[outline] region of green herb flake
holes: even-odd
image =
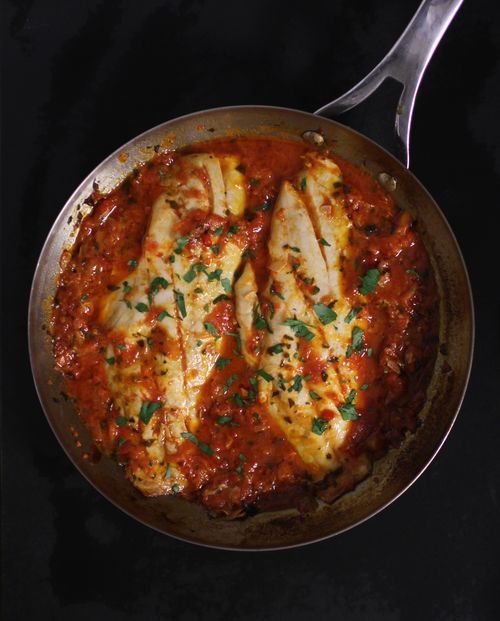
[[[132,309],[132,305],[130,301],[125,299],[121,299],[123,300],[119,300],[124,303],[126,303],[124,304],[128,307],[126,308]]]
[[[126,443],[126,439],[122,437],[120,437],[118,441],[119,448],[120,447],[121,447]]]
[[[161,322],[165,317],[173,318],[173,317],[170,313],[165,310],[164,310],[160,312],[157,317],[157,320]]]
[[[271,355],[276,354],[282,353],[283,352],[283,348],[282,344],[278,343],[268,348],[267,350]]]
[[[315,327],[300,320],[291,318],[286,320],[281,324],[287,326],[292,329],[296,336],[301,337],[309,341],[313,339],[315,335],[307,327]]]
[[[301,375],[295,375],[292,385],[288,388],[288,392],[290,392],[294,391],[299,392],[302,390],[303,384],[303,379]]]
[[[249,181],[250,185],[254,187],[255,187],[261,184],[259,180],[254,178],[250,178]]]
[[[331,247],[331,244],[326,241],[322,236],[319,240],[319,243],[323,245],[324,246]]]
[[[270,292],[272,295],[276,295],[278,297],[282,300],[285,300],[284,296],[277,290],[276,289],[276,284],[273,280],[273,282],[270,287]]]
[[[356,390],[352,389],[346,399],[344,404],[338,408],[344,421],[353,421],[358,419],[359,415],[356,410],[354,405],[354,401],[356,396]]]
[[[233,236],[231,235],[235,235],[238,232],[239,228],[238,226],[233,224],[234,225],[230,225],[228,231],[228,235]]]
[[[139,312],[143,313],[148,312],[149,308],[148,305],[142,302],[140,302],[135,305],[135,309]]]
[[[80,302],[84,302],[85,301],[90,297],[88,293],[87,293],[83,295],[82,295],[80,299]]]
[[[160,287],[166,290],[169,285],[169,283],[164,277],[156,276],[152,281],[150,285],[150,290],[153,295],[154,295],[159,292]]]
[[[366,273],[361,279],[362,283],[358,288],[359,292],[363,295],[367,295],[373,292],[379,280],[381,275],[379,269],[369,269]]]
[[[212,304],[215,305],[224,300],[230,300],[230,297],[225,294],[220,294],[220,295],[213,299]]]
[[[351,309],[344,319],[344,322],[348,324],[361,312],[362,308],[363,307],[353,307],[355,308],[351,308]]]
[[[312,423],[312,432],[320,436],[325,432],[328,426],[328,421],[320,418],[313,418]]]
[[[201,287],[197,287],[194,289],[194,293],[199,294],[203,293],[203,289]]]
[[[209,282],[210,282],[214,280],[220,280],[220,278],[222,274],[222,269],[217,269],[212,272],[206,272],[207,277]]]
[[[178,494],[180,490],[180,488],[178,484],[174,484],[173,486],[172,484],[171,490],[173,494]]]
[[[264,369],[259,369],[256,374],[263,378],[266,382],[270,382],[273,380],[273,376],[265,371]]]
[[[419,278],[419,276],[418,272],[414,269],[410,268],[411,269],[406,269],[406,273],[413,276],[417,278]]]
[[[263,211],[267,211],[271,209],[271,204],[267,202],[264,202],[256,207],[256,210]]]
[[[179,238],[178,237],[176,247],[173,251],[177,254],[181,254],[182,250],[183,250],[189,241],[189,237],[187,236],[183,236]]]
[[[373,355],[373,350],[370,346],[370,349],[369,347],[367,351],[367,355],[370,359]]]
[[[238,407],[242,408],[246,407],[247,404],[245,400],[238,393],[234,393],[231,397],[231,399]]]
[[[300,180],[300,190],[303,191],[306,189],[307,185],[307,179],[308,178],[304,177]]]
[[[223,233],[224,227],[225,226],[220,226],[216,228],[213,233],[214,233],[215,236],[219,236]]]
[[[337,318],[337,314],[329,307],[323,304],[315,304],[313,307],[320,321],[323,325],[327,325],[333,321]]]
[[[152,402],[144,401],[142,404],[139,415],[139,417],[143,423],[147,425],[150,421],[153,415],[156,411],[162,407],[163,403],[161,402]]]
[[[363,384],[360,388],[361,391],[365,391],[369,386],[369,385],[365,383],[366,384]]]
[[[127,347],[125,345],[121,344],[117,344],[116,346],[119,350],[126,351],[127,349]]]
[[[226,293],[231,293],[232,291],[231,281],[227,278],[221,278],[221,281],[220,281],[223,288]]]
[[[230,388],[238,378],[238,374],[233,374],[231,375],[230,375],[226,381],[226,382],[223,387],[223,391],[225,395],[226,394]]]
[[[124,281],[122,286],[124,294],[127,294],[131,292],[132,291],[132,287],[129,285],[128,281]]]
[[[289,249],[293,251],[293,252],[300,253],[301,253],[301,251],[299,247],[295,246],[289,246]]]
[[[129,272],[136,268],[138,264],[138,261],[135,259],[130,259],[127,264]]]
[[[170,478],[172,472],[172,468],[170,463],[168,463],[167,467],[165,472],[164,479],[166,479]]]
[[[122,416],[118,416],[115,420],[116,424],[121,427],[127,425],[128,422],[126,418]]]
[[[215,365],[217,369],[221,370],[223,369],[231,363],[231,359],[222,357],[221,357],[216,361]]]
[[[210,334],[215,337],[219,337],[219,333],[217,329],[213,323],[209,322],[204,322],[204,326],[207,331]]]
[[[216,418],[216,423],[221,426],[229,424],[232,422],[232,417],[230,416],[220,416]]]
[[[214,452],[212,448],[207,444],[202,442],[198,442],[198,448],[203,452],[210,456],[212,456]]]
[[[220,251],[220,246],[216,244],[215,244],[211,246],[210,245],[210,249],[215,255],[219,255]]]
[[[196,271],[192,265],[189,269],[183,276],[184,281],[188,283],[192,282],[196,276]]]
[[[310,390],[309,393],[310,397],[314,400],[316,401],[321,400],[321,396],[316,392],[312,390]]]
[[[176,303],[182,318],[185,318],[187,315],[184,296],[180,291],[174,290],[174,294],[175,300]]]
[[[115,357],[108,357],[110,358],[106,358],[105,360],[108,365],[114,365],[115,363]]]

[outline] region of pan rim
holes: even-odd
[[[418,178],[393,155],[380,145],[367,136],[335,120],[297,109],[278,106],[260,105],[236,105],[211,108],[182,115],[158,124],[142,132],[117,148],[89,172],[65,202],[48,232],[38,258],[32,280],[29,297],[27,330],[30,365],[37,395],[44,414],[55,437],[68,458],[78,471],[104,498],[130,517],[144,525],[160,533],[181,541],[214,549],[251,552],[284,550],[320,542],[345,532],[365,522],[386,508],[407,491],[426,470],[434,459],[448,437],[462,407],[469,381],[473,362],[475,339],[475,316],[474,303],[470,278],[464,258],[456,237],[444,213]],[[56,233],[64,222],[65,210],[103,167],[132,145],[154,132],[167,129],[169,125],[207,114],[249,110],[258,111],[278,111],[298,114],[315,119],[319,119],[348,130],[382,151],[409,175],[429,199],[445,227],[452,243],[465,281],[467,292],[467,309],[470,319],[470,331],[467,363],[454,414],[449,423],[444,434],[440,438],[424,465],[394,496],[367,515],[341,529],[323,536],[286,545],[246,547],[235,545],[227,546],[205,542],[193,537],[186,537],[173,533],[167,532],[137,516],[114,500],[95,483],[80,467],[63,444],[49,415],[48,407],[42,398],[40,389],[41,381],[35,360],[34,333],[40,327],[36,325],[35,294],[43,257]]]

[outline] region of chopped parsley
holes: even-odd
[[[115,362],[115,357],[108,357],[110,358],[106,358],[105,360],[108,365],[113,365]]]
[[[123,290],[124,294],[127,294],[131,292],[132,288],[129,284],[128,281],[124,281],[122,287],[123,285]]]
[[[219,255],[220,251],[220,246],[217,244],[213,244],[215,245],[210,246],[210,250],[216,255]]]
[[[182,251],[189,241],[189,237],[187,236],[183,236],[179,238],[178,237],[176,247],[173,251],[177,254],[181,254]]]
[[[220,281],[223,288],[226,293],[231,293],[232,291],[231,281],[227,278],[221,278],[221,281]]]
[[[217,416],[216,423],[219,425],[226,425],[231,423],[232,421],[232,417],[230,416],[219,416],[218,418]]]
[[[370,346],[370,348],[368,348],[367,352],[367,356],[371,358],[373,355],[373,350]]]
[[[169,285],[169,283],[165,278],[158,276],[151,281],[150,288],[151,294],[153,294],[154,295],[158,293],[160,287],[166,290]]]
[[[129,272],[130,271],[137,267],[138,263],[139,262],[135,259],[130,259],[127,264]]]
[[[306,188],[307,184],[307,179],[308,178],[304,177],[300,180],[300,188],[303,192]]]
[[[212,272],[206,272],[207,277],[209,282],[213,281],[214,280],[220,280],[220,278],[222,274],[222,269],[217,269]]]
[[[188,283],[192,282],[196,276],[196,271],[194,267],[195,266],[191,266],[187,272],[183,275],[183,279]]]
[[[161,322],[165,317],[173,318],[173,317],[168,311],[164,310],[158,314],[157,319]]]
[[[309,341],[313,339],[315,335],[307,327],[314,327],[302,321],[297,319],[290,318],[285,320],[282,324],[287,326],[291,328],[294,332],[296,336],[301,337]]]
[[[365,383],[366,384],[363,384],[360,388],[361,391],[365,391],[369,386],[369,385]]]
[[[276,295],[278,297],[282,300],[285,300],[284,296],[280,292],[276,290],[276,284],[273,280],[273,282],[270,287],[270,292],[272,295]]]
[[[268,353],[272,354],[270,355],[282,353],[283,352],[283,348],[282,344],[278,343],[278,344],[272,346],[267,349]]]
[[[140,302],[135,305],[135,309],[139,312],[144,313],[148,311],[149,309],[148,305],[142,302]]]
[[[265,317],[260,312],[259,305],[260,304],[256,303],[253,311],[254,325],[257,330],[266,330],[270,333],[274,333],[273,332],[268,323]]]
[[[320,321],[323,325],[327,325],[333,321],[337,318],[337,314],[329,307],[323,304],[315,304],[313,307]]]
[[[363,307],[353,307],[355,308],[351,308],[351,309],[344,319],[344,322],[348,324],[361,312],[362,308]]]
[[[217,337],[219,336],[219,333],[217,329],[213,323],[209,322],[204,322],[204,326],[205,328],[212,336]]]
[[[293,252],[300,253],[301,253],[301,251],[299,247],[295,246],[289,246],[289,249],[293,251]]]
[[[260,183],[259,179],[251,178],[249,180],[250,185],[254,187],[258,186]]]
[[[182,318],[185,318],[187,315],[184,296],[180,291],[174,290],[175,301],[176,303]]]
[[[303,384],[303,379],[301,375],[296,375],[293,380],[293,381],[292,385],[288,388],[288,392],[290,392],[294,391],[299,392],[302,390]]]
[[[310,390],[309,393],[310,397],[314,400],[316,401],[321,400],[321,396],[319,394],[312,390]]]
[[[180,436],[191,442],[197,446],[200,450],[204,452],[210,456],[213,455],[213,451],[210,446],[205,443],[199,441],[196,435],[189,432],[181,432]]]
[[[218,226],[213,232],[215,236],[220,236],[222,233],[224,229],[224,227],[222,226]]]
[[[359,416],[354,406],[354,400],[356,396],[356,390],[351,390],[343,405],[339,407],[339,411],[344,421],[351,421],[358,420]]]
[[[319,243],[325,246],[330,247],[332,246],[330,245],[332,244],[328,243],[323,237],[319,239]]]
[[[231,235],[235,235],[238,232],[239,228],[238,226],[233,224],[234,225],[230,225],[228,231],[228,235],[233,236]]]
[[[351,338],[352,338],[351,344],[347,347],[346,356],[348,359],[354,351],[360,352],[363,348],[363,338],[364,332],[360,327],[355,326],[352,330],[352,334]]]
[[[263,378],[266,382],[270,382],[273,380],[273,376],[265,371],[264,369],[259,369],[256,374]]]
[[[238,374],[233,374],[231,375],[230,375],[226,381],[226,382],[223,387],[223,391],[225,395],[226,394],[230,388],[238,378]]]
[[[367,295],[373,292],[379,280],[381,275],[379,270],[374,268],[375,269],[370,269],[366,272],[365,276],[361,277],[361,284],[358,288],[359,292],[363,295]]]
[[[212,304],[214,304],[214,305],[224,300],[230,300],[230,297],[225,294],[220,294],[220,295],[213,299]]]
[[[267,211],[271,209],[271,204],[267,202],[265,202],[256,207],[256,210],[265,211]]]
[[[222,357],[219,357],[215,365],[217,369],[221,370],[223,369],[231,363],[231,359]]]
[[[406,273],[407,273],[417,278],[419,278],[419,275],[417,271],[411,268],[410,269],[406,269]]]
[[[164,479],[166,479],[170,478],[172,470],[172,468],[170,462],[167,466],[164,477]]]
[[[242,408],[246,407],[247,403],[238,393],[234,393],[231,397],[232,401],[239,407]]]
[[[82,295],[80,299],[80,302],[84,302],[85,301],[90,297],[88,293],[87,293],[83,295]]]
[[[128,422],[126,418],[122,416],[118,416],[115,420],[116,424],[121,427],[127,425]]]
[[[326,430],[328,426],[328,421],[324,419],[320,418],[313,418],[312,425],[312,432],[316,434],[321,436]]]
[[[158,409],[162,407],[163,403],[161,402],[152,402],[144,401],[142,404],[139,415],[140,418],[144,424],[148,424],[150,421],[153,415]]]

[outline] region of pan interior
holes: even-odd
[[[143,523],[169,535],[201,544],[234,549],[269,549],[303,544],[336,534],[363,521],[387,505],[408,487],[426,467],[443,442],[458,412],[469,375],[473,341],[473,319],[470,286],[460,250],[445,218],[423,186],[392,156],[370,140],[337,122],[294,110],[266,107],[233,107],[212,110],[182,117],[153,128],[123,146],[105,160],[86,178],[64,206],[48,236],[35,271],[29,310],[29,333],[31,364],[41,403],[56,436],[70,458],[85,477],[113,503]],[[158,150],[180,148],[198,141],[239,136],[271,136],[300,141],[304,132],[310,130],[320,132],[329,147],[375,177],[385,172],[396,180],[396,187],[392,194],[399,205],[417,217],[419,229],[431,257],[440,293],[440,348],[426,404],[420,415],[422,423],[415,435],[409,435],[399,449],[391,451],[375,464],[372,476],[330,506],[322,506],[312,514],[300,514],[294,510],[258,514],[243,520],[227,521],[210,519],[204,509],[173,497],[145,498],[130,485],[119,466],[105,457],[94,463],[86,457],[91,451],[90,439],[70,401],[61,396],[63,389],[61,377],[55,371],[47,320],[59,270],[59,259],[63,250],[73,243],[82,217],[91,209],[85,202],[96,182],[102,192],[108,192],[119,184],[137,164],[149,160]],[[83,446],[77,448],[75,433]]]

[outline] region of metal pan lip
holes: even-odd
[[[460,412],[468,385],[472,368],[475,339],[475,310],[470,279],[463,255],[455,235],[444,213],[416,176],[383,147],[365,135],[335,120],[292,108],[277,106],[251,104],[216,107],[189,113],[158,124],[144,131],[120,146],[91,170],[65,202],[49,231],[41,250],[35,269],[30,291],[28,311],[28,327],[27,331],[30,365],[36,391],[45,416],[53,433],[69,460],[79,472],[99,493],[120,510],[136,521],[162,534],[184,542],[218,550],[248,552],[260,552],[285,550],[321,542],[346,532],[370,519],[386,508],[406,492],[425,471],[434,459],[446,440]],[[362,139],[371,143],[404,169],[404,174],[409,175],[428,197],[442,220],[453,242],[465,279],[468,296],[468,312],[471,320],[470,341],[467,366],[455,413],[442,437],[424,465],[411,480],[390,499],[367,515],[345,527],[321,537],[313,538],[287,545],[246,547],[231,545],[227,546],[205,542],[195,537],[185,537],[167,531],[149,523],[125,508],[106,493],[86,474],[72,457],[62,442],[49,415],[49,404],[44,401],[41,395],[39,374],[35,360],[34,332],[40,329],[36,324],[36,314],[35,299],[37,292],[37,286],[44,256],[47,252],[51,241],[64,221],[66,209],[103,168],[121,153],[150,134],[165,129],[174,124],[208,114],[239,111],[267,111],[292,113],[310,117],[312,122],[319,120],[348,130]]]

